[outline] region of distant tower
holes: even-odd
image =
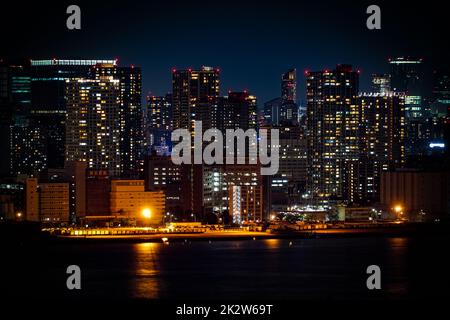
[[[389,74],[373,74],[372,77],[372,92],[374,93],[385,94],[389,94],[391,91],[391,78]]]
[[[193,129],[194,120],[201,120],[205,122],[209,122],[209,118],[211,106],[219,96],[220,84],[219,76],[220,74],[219,70],[211,67],[203,67],[199,70],[194,70],[190,69],[184,70],[173,70],[172,80],[173,88],[173,96],[172,100],[173,108],[173,125],[174,129],[182,128]]]
[[[425,153],[427,141],[426,133],[423,132],[424,122],[426,117],[423,92],[424,88],[423,63],[422,59],[407,57],[400,57],[393,59],[389,59],[391,78],[391,85],[392,91],[405,94],[405,111],[407,130],[406,151],[407,155],[416,155]]]
[[[46,161],[44,153],[42,141],[38,141],[34,138],[39,138],[39,133],[29,125],[28,116],[30,111],[31,101],[31,78],[28,66],[17,64],[8,63],[0,60],[0,133],[1,137],[0,146],[4,152],[4,156],[0,159],[0,175],[5,176],[11,174],[15,176],[19,174],[33,174],[41,171]]]
[[[296,69],[291,69],[281,75],[281,97],[273,99],[265,103],[264,104],[264,121],[266,125],[279,125],[285,123],[290,124],[298,122],[298,112],[296,88],[297,86]]]
[[[296,90],[297,84],[296,73],[296,69],[289,69],[286,73],[282,74],[281,81],[281,103],[279,119],[280,120],[278,124],[287,123],[289,124],[298,122],[298,110]]]
[[[257,101],[255,96],[249,94],[249,93],[245,91],[243,92],[229,92],[227,96],[218,98],[218,107],[216,125],[220,130],[233,129],[241,129],[245,130],[257,128]]]
[[[297,82],[296,69],[291,69],[286,72],[287,73],[282,74],[281,79],[281,97],[284,103],[285,102],[292,102],[296,103],[297,99],[297,92],[296,94],[297,86]]]
[[[391,69],[391,87],[393,91],[398,92],[406,93],[405,101],[406,115],[408,119],[419,118],[423,116],[422,104],[423,94],[423,60],[414,58],[404,57],[398,57],[400,58],[390,59],[389,62]]]

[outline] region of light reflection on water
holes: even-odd
[[[265,245],[270,249],[274,249],[279,248],[281,243],[280,239],[268,239],[264,240]]]
[[[161,249],[161,245],[157,243],[139,243],[134,245],[132,249],[135,255],[135,262],[133,271],[134,275],[131,282],[131,290],[134,298],[143,298],[152,299],[160,297],[160,283],[159,279],[160,273],[159,256]]]
[[[166,298],[249,298],[261,294],[270,298],[340,299],[389,298],[399,299],[423,294],[431,282],[420,280],[419,276],[431,267],[442,265],[439,261],[441,256],[430,250],[430,241],[413,241],[408,238],[353,238],[319,239],[271,239],[255,241],[174,242],[167,245],[160,243],[121,244],[109,249],[118,254],[107,262],[101,272],[107,274],[112,270],[118,269],[124,271],[111,273],[111,277],[118,276],[117,282],[125,280],[119,291],[120,296],[145,299]],[[368,291],[366,285],[366,268],[373,264],[379,265],[382,272],[382,291],[375,293]],[[99,282],[95,287],[101,289],[106,286]],[[100,270],[89,278],[96,279]],[[432,264],[426,263],[430,258],[436,261]],[[84,248],[80,248],[80,254],[84,254]],[[102,247],[102,252],[108,248]],[[424,255],[429,258],[424,260]]]
[[[389,238],[388,241],[390,245],[390,248],[399,247],[407,247],[409,239],[405,237],[395,237],[393,238]]]
[[[309,300],[336,299],[416,299],[438,297],[450,287],[445,251],[450,245],[449,236],[429,236],[416,238],[406,237],[390,238],[382,237],[291,239],[182,242],[172,242],[167,245],[160,243],[144,243],[52,244],[40,247],[25,247],[12,252],[2,253],[2,261],[7,261],[5,275],[0,287],[12,297],[27,297],[72,298],[75,294],[82,299],[113,298],[130,298],[153,299],[159,298],[190,299],[253,299],[260,296],[269,299],[305,299]],[[82,290],[75,293],[66,289],[66,268],[73,263],[82,268]],[[375,292],[368,290],[366,285],[367,275],[366,270],[369,265],[378,265],[381,269],[382,290]],[[31,264],[37,269],[31,274],[28,269]]]
[[[410,288],[406,273],[408,269],[407,261],[408,247],[410,244],[410,239],[403,237],[396,237],[387,239],[388,245],[386,248],[386,261],[389,261],[389,269],[385,271],[384,275],[390,277],[391,281],[385,283],[385,289],[390,296],[406,296]],[[385,265],[382,266],[384,270]]]

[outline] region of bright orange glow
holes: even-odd
[[[147,208],[146,208],[142,210],[142,216],[147,219],[151,218],[151,210]]]
[[[394,211],[397,213],[399,213],[403,211],[403,209],[401,205],[397,205],[394,207]]]

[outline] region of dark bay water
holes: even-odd
[[[189,243],[179,242],[166,245],[158,243],[51,244],[45,245],[24,246],[2,251],[0,290],[9,297],[25,297],[41,299],[65,298],[70,299],[134,298],[205,299],[256,299],[359,300],[440,298],[449,286],[447,257],[449,242],[447,238],[432,237],[422,238],[345,238],[239,241],[195,242]],[[366,289],[366,267],[374,264],[380,266],[382,274],[382,290],[374,292]],[[67,265],[79,265],[82,272],[82,288],[79,292],[66,290]]]

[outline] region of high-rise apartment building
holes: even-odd
[[[147,96],[147,108],[145,114],[145,121],[146,153],[150,154],[155,151],[159,155],[167,155],[171,149],[172,115],[172,94],[167,94],[164,96]]]
[[[119,81],[120,89],[120,117],[116,119],[120,124],[120,157],[121,175],[129,177],[138,177],[143,168],[143,160],[142,156],[143,150],[143,117],[141,105],[142,83],[142,73],[140,68],[134,66],[128,67],[123,67],[108,63],[102,63],[91,67],[90,78],[98,80],[105,77],[111,77]]]
[[[121,165],[123,174],[130,177],[137,177],[143,172],[143,145],[144,141],[143,126],[143,115],[141,103],[142,89],[142,69],[131,65],[130,67],[118,67],[118,79],[120,80],[122,109],[121,116],[122,126],[120,151],[121,155]]]
[[[212,106],[216,101],[219,96],[220,90],[220,73],[218,69],[203,66],[200,70],[186,69],[188,70],[173,70],[172,80],[173,88],[172,106],[173,110],[173,129],[183,128],[194,129],[193,123],[196,120],[205,122],[204,128],[208,128],[207,123],[210,122],[209,116]]]
[[[24,116],[16,119],[14,124],[10,128],[9,146],[10,154],[10,173],[14,176],[24,174],[32,176],[36,176],[45,169],[47,164],[46,151],[46,144],[47,140],[38,126],[34,126],[32,122]]]
[[[257,129],[257,98],[246,91],[240,92],[233,92],[229,91],[228,96],[218,98],[217,109],[216,113],[213,113],[213,127],[223,130],[230,129],[236,130],[237,129],[241,129],[245,131],[249,129]]]
[[[115,65],[117,60],[78,60],[50,59],[48,60],[31,60],[31,100],[30,117],[32,121],[32,125],[38,127],[41,135],[45,140],[44,146],[46,163],[45,167],[54,168],[63,168],[65,157],[65,144],[66,140],[65,136],[66,106],[66,86],[67,80],[72,80],[82,78],[89,78],[91,71],[91,67],[99,63],[103,63]]]
[[[188,70],[172,70],[172,92],[173,128],[174,130],[182,128],[190,130],[192,135],[194,135],[194,125],[195,121],[202,121],[204,131],[212,127],[212,112],[219,96],[220,90],[220,73],[218,69],[203,66],[200,70],[186,69]],[[182,191],[184,195],[184,199],[182,211],[197,214],[203,214],[203,165],[199,164],[193,165],[183,165],[182,172],[183,176],[182,187]]]
[[[141,97],[142,86],[141,71],[138,67],[120,67],[107,61],[91,66],[88,76],[71,79],[66,81],[65,90],[67,119],[66,128],[66,161],[88,161],[88,169],[103,170],[108,170],[110,175],[114,177],[120,176],[135,177],[140,175],[143,169],[142,147],[143,143]]]
[[[66,94],[67,100],[66,104],[67,112],[66,135],[66,161],[86,161],[88,169],[103,170],[108,170],[111,176],[118,176],[122,173],[120,146],[121,148],[121,136],[123,123],[121,123],[122,115],[121,91],[120,81],[111,76],[103,76],[98,79],[80,79],[68,80],[66,84]]]
[[[405,162],[405,149],[406,129],[404,103],[404,96],[401,94],[383,94],[372,93],[368,94],[360,94],[359,100],[361,116],[361,123],[359,139],[360,143],[358,200],[366,202],[378,202],[380,195],[380,181],[381,173],[390,170],[402,167]]]
[[[285,211],[291,206],[299,203],[302,195],[306,190],[308,164],[307,159],[307,139],[304,127],[297,125],[289,126],[277,126],[271,128],[279,130],[279,169],[276,175],[270,177],[270,194],[271,210],[280,211]]]
[[[307,123],[308,137],[309,197],[319,202],[340,199],[352,202],[356,193],[356,167],[358,160],[358,139],[360,119],[360,114],[358,105],[359,73],[348,65],[338,65],[335,70],[328,70],[306,73],[307,89]]]

